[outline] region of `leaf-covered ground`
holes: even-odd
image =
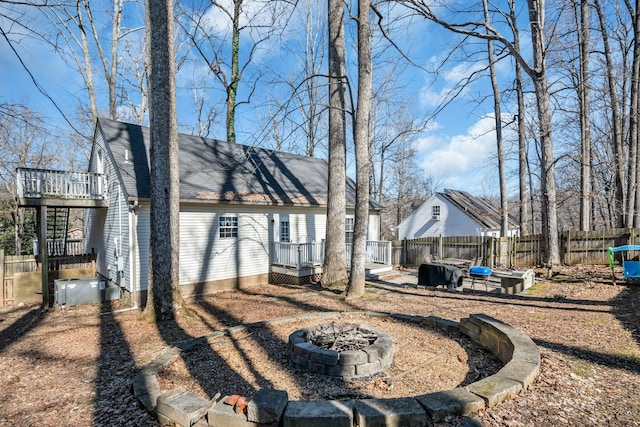
[[[472,416],[486,426],[627,426],[640,425],[640,286],[624,285],[620,276],[618,287],[611,286],[609,270],[601,266],[581,266],[569,268],[550,279],[540,280],[527,295],[507,296],[491,293],[447,292],[416,288],[415,272],[406,272],[386,282],[371,284],[365,296],[355,301],[344,301],[338,294],[308,287],[263,285],[240,291],[230,291],[188,300],[196,316],[174,323],[151,325],[138,320],[138,310],[116,311],[124,307],[85,306],[43,311],[36,306],[0,308],[0,426],[28,426],[157,425],[153,418],[141,409],[133,397],[132,380],[138,370],[171,346],[229,326],[299,314],[327,311],[351,312],[369,310],[436,316],[456,320],[474,313],[485,313],[521,329],[539,345],[542,356],[542,374],[535,384],[520,396]],[[208,346],[178,362],[164,374],[163,384],[168,387],[183,383],[199,393],[211,396],[228,386],[248,394],[254,389],[274,381],[266,364],[260,362],[272,346],[285,345],[282,331],[270,333],[270,339],[261,338],[257,330],[215,346]],[[411,358],[403,354],[418,347],[420,333],[424,333],[424,341],[446,339],[446,345],[432,354],[455,354],[460,364],[426,367],[423,375],[463,384],[476,371],[483,373],[483,362],[470,368],[474,355],[453,337],[413,330],[404,338],[396,338],[396,374],[410,367]],[[382,385],[373,381],[368,384],[355,384],[365,395]],[[384,329],[393,335],[395,329],[407,326],[388,321]],[[210,363],[224,369],[224,377],[211,374]],[[441,425],[456,425],[465,420],[454,417]],[[400,380],[414,381],[408,375],[394,382],[394,389],[401,389]],[[280,355],[274,365],[285,365],[287,355]],[[301,393],[314,393],[303,386]],[[292,376],[291,386],[298,385]]]

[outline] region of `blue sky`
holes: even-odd
[[[483,78],[464,89],[459,100],[452,102],[437,116],[431,119],[426,130],[415,137],[413,142],[418,154],[417,161],[426,175],[430,175],[439,189],[450,188],[468,191],[477,195],[498,196],[498,184],[494,124],[488,79]],[[12,35],[14,45],[38,82],[65,112],[72,118],[79,105],[78,97],[83,97],[83,83],[78,73],[73,71],[49,45],[18,35]],[[430,117],[441,101],[460,80],[482,65],[472,59],[454,59],[443,67],[437,77],[414,66],[403,67],[402,75],[396,77],[402,92],[401,96],[411,105],[412,113],[420,117]],[[51,126],[62,132],[69,128],[49,100],[38,91],[4,39],[0,40],[0,102],[24,103],[41,112]],[[434,68],[450,50],[455,37],[434,26],[419,20],[415,20],[397,35],[399,45],[408,52],[419,67]],[[182,123],[190,119],[193,92],[187,89],[193,77],[205,72],[203,64],[189,60],[178,75],[178,86],[184,88],[179,95],[179,116]],[[256,59],[257,65],[271,69],[280,68],[284,74],[290,66],[290,53],[274,40],[267,43]],[[246,132],[251,132],[262,119],[261,107],[253,105],[240,108],[238,119],[238,142],[245,143],[242,139]],[[498,66],[499,75],[505,82],[511,78],[511,62],[505,61]],[[210,103],[223,102],[221,90],[213,86],[207,93]],[[227,25],[220,15],[211,15],[211,25],[223,32]],[[210,136],[224,139],[224,129],[220,124]],[[260,87],[263,99],[271,89],[277,89],[274,85],[265,84]],[[140,10],[128,9],[132,21],[139,18]],[[506,130],[507,144],[514,139],[513,133]],[[101,90],[101,104],[106,111],[105,93]],[[44,25],[42,20],[33,18],[34,25]],[[515,192],[516,186],[510,183],[510,191]],[[292,26],[298,18],[294,16],[291,20]],[[510,111],[507,104],[503,111]]]

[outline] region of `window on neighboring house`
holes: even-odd
[[[347,244],[351,244],[353,243],[354,233],[354,217],[347,217],[345,220],[345,243]]]
[[[219,234],[220,238],[237,238],[238,234],[238,216],[219,216]]]
[[[280,223],[280,241],[283,242],[290,242],[290,224],[288,220],[281,220]]]
[[[433,205],[432,208],[432,219],[439,220],[440,218],[440,205]]]

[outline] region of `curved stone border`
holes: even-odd
[[[253,426],[259,424],[269,424],[293,427],[330,425],[335,426],[403,425],[424,426],[428,420],[441,421],[448,415],[466,415],[487,407],[491,407],[518,394],[529,387],[540,374],[540,354],[538,348],[532,340],[518,329],[484,314],[473,314],[456,322],[432,316],[414,316],[394,313],[374,312],[328,312],[316,314],[288,317],[227,328],[169,349],[141,370],[134,379],[134,394],[139,401],[162,422],[166,421],[188,426],[231,425]],[[156,375],[183,351],[187,351],[202,342],[212,340],[225,335],[231,336],[246,329],[271,323],[314,318],[328,318],[346,314],[390,317],[462,333],[497,357],[504,365],[502,369],[493,375],[466,386],[413,397],[343,401],[287,401],[286,392],[276,391],[278,402],[262,402],[269,399],[258,399],[261,403],[250,403],[248,415],[234,413],[231,407],[220,402],[210,402],[181,389],[161,392]],[[207,413],[207,421],[201,417]]]
[[[288,340],[290,362],[291,366],[310,373],[338,377],[343,377],[352,379],[374,375],[391,366],[393,359],[392,346],[393,342],[391,336],[385,332],[367,325],[359,324],[353,324],[357,329],[375,334],[377,338],[373,344],[358,350],[335,351],[321,348],[308,341],[308,334],[320,326],[313,326],[297,330],[290,334]]]

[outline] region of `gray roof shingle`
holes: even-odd
[[[501,219],[500,210],[492,203],[488,200],[470,195],[468,192],[458,190],[446,189],[441,194],[452,203],[465,212],[477,222],[487,229],[501,229]],[[517,223],[511,215],[508,215],[508,225],[510,229],[518,228]]]
[[[236,144],[195,136],[179,134],[180,185],[180,200],[260,204],[325,206],[327,201],[328,164],[326,160]],[[149,152],[150,142],[149,128],[102,118],[98,118],[97,126],[112,154],[129,196],[140,199],[148,199],[150,194]],[[355,186],[352,180],[347,181],[347,206],[353,206],[355,199]],[[369,206],[376,209],[382,207],[372,201]],[[125,150],[129,150],[129,162],[125,162]]]

